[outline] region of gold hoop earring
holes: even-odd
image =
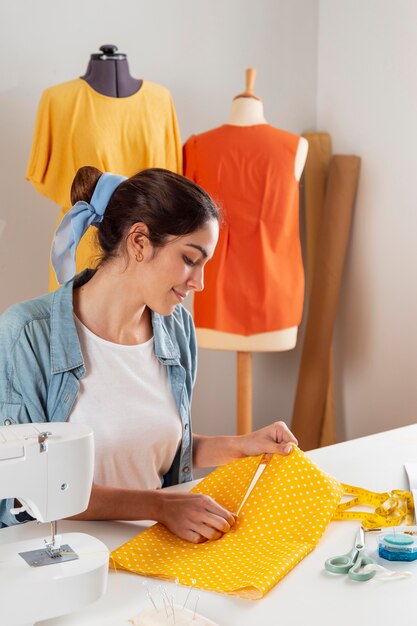
[[[135,255],[135,258],[137,262],[139,262],[143,261],[144,255],[143,257],[143,253],[139,252],[139,253]]]

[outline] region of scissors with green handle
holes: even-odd
[[[361,527],[357,533],[355,543],[353,549],[346,554],[332,557],[326,560],[325,565],[325,569],[330,572],[338,574],[347,574],[352,579],[358,581],[365,581],[371,579],[375,574],[375,570],[367,571],[363,571],[364,566],[375,563],[375,562],[365,551],[364,531]]]

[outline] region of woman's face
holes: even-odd
[[[177,304],[183,302],[188,294],[193,291],[201,291],[204,286],[204,266],[212,257],[218,240],[219,228],[217,220],[212,219],[202,228],[183,236],[170,236],[161,248],[154,248],[150,243],[143,249],[144,255],[143,261],[137,264],[140,273],[143,292],[142,293],[145,304],[152,310],[163,315],[170,315]]]

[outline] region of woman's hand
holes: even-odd
[[[298,441],[284,422],[279,421],[246,435],[238,436],[238,443],[242,457],[247,456],[255,456],[264,453],[277,453],[282,455],[286,455],[290,453],[292,449],[292,444],[298,445]]]
[[[252,433],[238,436],[208,436],[193,434],[193,466],[198,467],[212,467],[229,463],[242,457],[276,453],[286,455],[290,452],[293,444],[298,445],[297,440],[283,421],[279,421]]]
[[[200,543],[205,541],[218,539],[232,527],[235,523],[237,516],[218,504],[211,497],[201,494],[168,492],[162,490],[157,492],[160,499],[158,520],[162,523],[172,532],[181,538],[193,543]]]

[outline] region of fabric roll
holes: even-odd
[[[309,144],[308,154],[303,174],[304,182],[304,202],[306,233],[306,246],[307,258],[306,281],[307,292],[310,296],[313,279],[317,248],[324,205],[325,201],[328,176],[332,152],[330,135],[326,132],[309,132],[302,134]]]
[[[325,201],[328,176],[332,152],[330,135],[326,132],[308,132],[303,135],[309,143],[309,150],[304,172],[304,202],[307,266],[307,298],[309,298],[313,281],[315,263],[320,229]],[[335,424],[336,420],[334,404],[333,361],[333,351],[331,346],[328,383],[320,437],[320,446],[332,445],[336,442]]]
[[[330,165],[325,203],[318,242],[305,335],[292,421],[292,429],[296,435],[302,448],[308,450],[319,446],[323,423],[323,414],[327,392],[330,364],[329,356],[345,257],[350,231],[354,201],[358,182],[361,158],[354,156],[337,155],[332,158]]]

